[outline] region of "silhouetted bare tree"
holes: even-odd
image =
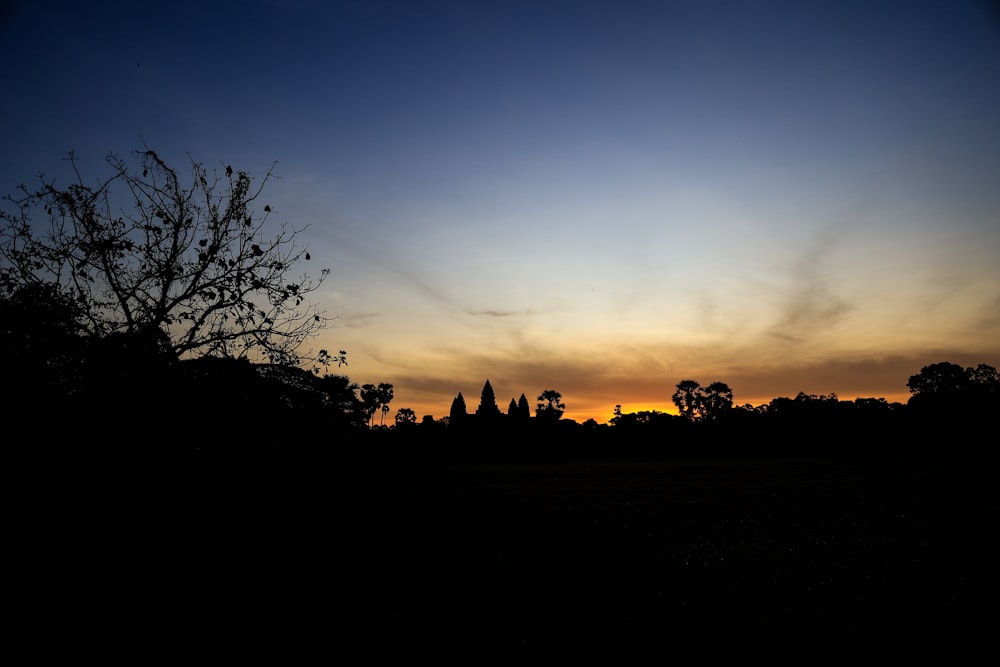
[[[257,183],[245,172],[225,167],[224,176],[191,160],[189,182],[148,146],[134,152],[135,165],[112,153],[106,158],[111,175],[87,183],[72,152],[69,157],[74,179],[64,186],[41,173],[37,187],[20,186],[19,194],[4,197],[6,205],[0,212],[0,291],[9,294],[23,287],[49,285],[74,307],[74,317],[80,333],[94,337],[159,330],[167,333],[173,354],[181,356],[261,357],[271,362],[298,365],[301,345],[328,323],[323,312],[305,301],[330,272],[323,268],[315,281],[305,274],[290,276],[295,266],[311,257],[297,239],[301,231],[282,225],[269,237],[271,208],[265,204],[262,215],[254,211],[265,185],[274,178],[273,165]],[[321,361],[343,360],[343,352],[335,359],[324,351],[314,356]]]

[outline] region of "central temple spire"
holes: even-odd
[[[476,412],[477,415],[486,416],[496,416],[500,414],[500,411],[496,401],[495,393],[489,380],[487,379],[484,385],[481,396],[481,400]]]

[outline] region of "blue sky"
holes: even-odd
[[[905,399],[907,377],[934,361],[1000,365],[1000,16],[987,2],[449,2],[326,2],[273,0],[268,2],[22,3],[2,15],[3,80],[1,189],[8,193],[40,171],[58,175],[70,149],[96,177],[109,150],[125,154],[144,140],[178,166],[188,154],[208,165],[230,164],[260,176],[276,161],[279,178],[265,192],[278,221],[303,227],[313,256],[333,272],[316,301],[337,319],[316,345],[348,350],[352,380],[395,385],[394,405],[441,417],[460,390],[473,408],[488,377],[500,402],[552,388],[561,391],[572,418],[607,420],[617,402],[626,410],[671,409],[670,394],[681,379],[728,382],[738,402],[756,403],[799,392]]]

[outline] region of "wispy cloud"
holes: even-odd
[[[379,313],[375,312],[357,312],[337,318],[335,325],[341,325],[347,328],[361,328],[370,326],[375,319],[379,317]]]
[[[828,232],[818,237],[810,248],[793,264],[789,273],[788,284],[783,295],[779,319],[768,332],[772,337],[791,342],[802,342],[835,324],[852,309],[852,305],[834,292],[831,279],[824,266],[827,259],[832,255],[837,244],[837,238]]]
[[[999,292],[990,305],[988,304],[982,317],[981,316],[975,324],[975,326],[985,333],[996,332],[1000,329],[1000,294]]]
[[[526,315],[531,315],[533,311],[525,309],[526,310],[509,310],[485,309],[483,310],[471,310],[465,311],[470,315],[478,317],[503,318],[507,318]]]

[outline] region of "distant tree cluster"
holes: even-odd
[[[910,377],[907,384],[912,396],[907,404],[924,427],[942,434],[959,432],[974,433],[975,437],[987,439],[995,437],[1000,428],[998,417],[1000,413],[1000,374],[997,369],[986,364],[965,368],[950,362],[940,362],[923,367],[920,372]]]
[[[952,396],[967,397],[980,394],[986,395],[995,394],[1000,390],[1000,374],[994,367],[984,364],[963,369],[960,365],[948,362],[942,362],[923,367],[920,372],[910,377],[906,384],[914,397],[935,397]]]
[[[713,382],[704,388],[695,380],[683,380],[678,384],[672,399],[679,411],[680,415],[692,421],[713,421],[724,417],[727,412],[732,409],[733,401],[733,393],[729,386],[722,382]]]
[[[491,434],[508,432],[515,416],[534,427],[551,442],[574,442],[585,447],[644,448],[649,451],[671,451],[679,453],[812,453],[917,451],[943,434],[970,443],[997,429],[996,416],[1000,407],[1000,381],[996,370],[984,363],[970,369],[942,362],[924,368],[907,383],[914,395],[908,403],[891,403],[883,398],[839,399],[836,394],[798,394],[793,397],[778,397],[763,405],[734,405],[732,388],[721,380],[705,385],[690,379],[679,381],[672,396],[678,415],[652,410],[629,413],[616,404],[611,418],[604,426],[591,419],[581,424],[561,418],[565,409],[560,392],[545,389],[537,398],[535,419],[530,419],[526,396],[509,402],[504,430],[498,431],[496,397],[490,382],[485,382],[479,407],[470,415],[461,392],[453,399],[448,423],[453,434]],[[558,422],[561,426],[557,434],[538,430],[543,425]]]
[[[390,410],[389,405],[394,396],[394,389],[392,384],[388,383],[379,383],[377,386],[372,384],[365,384],[360,387],[360,399],[370,428],[374,427],[374,414],[381,413],[380,426],[384,426],[385,418]]]

